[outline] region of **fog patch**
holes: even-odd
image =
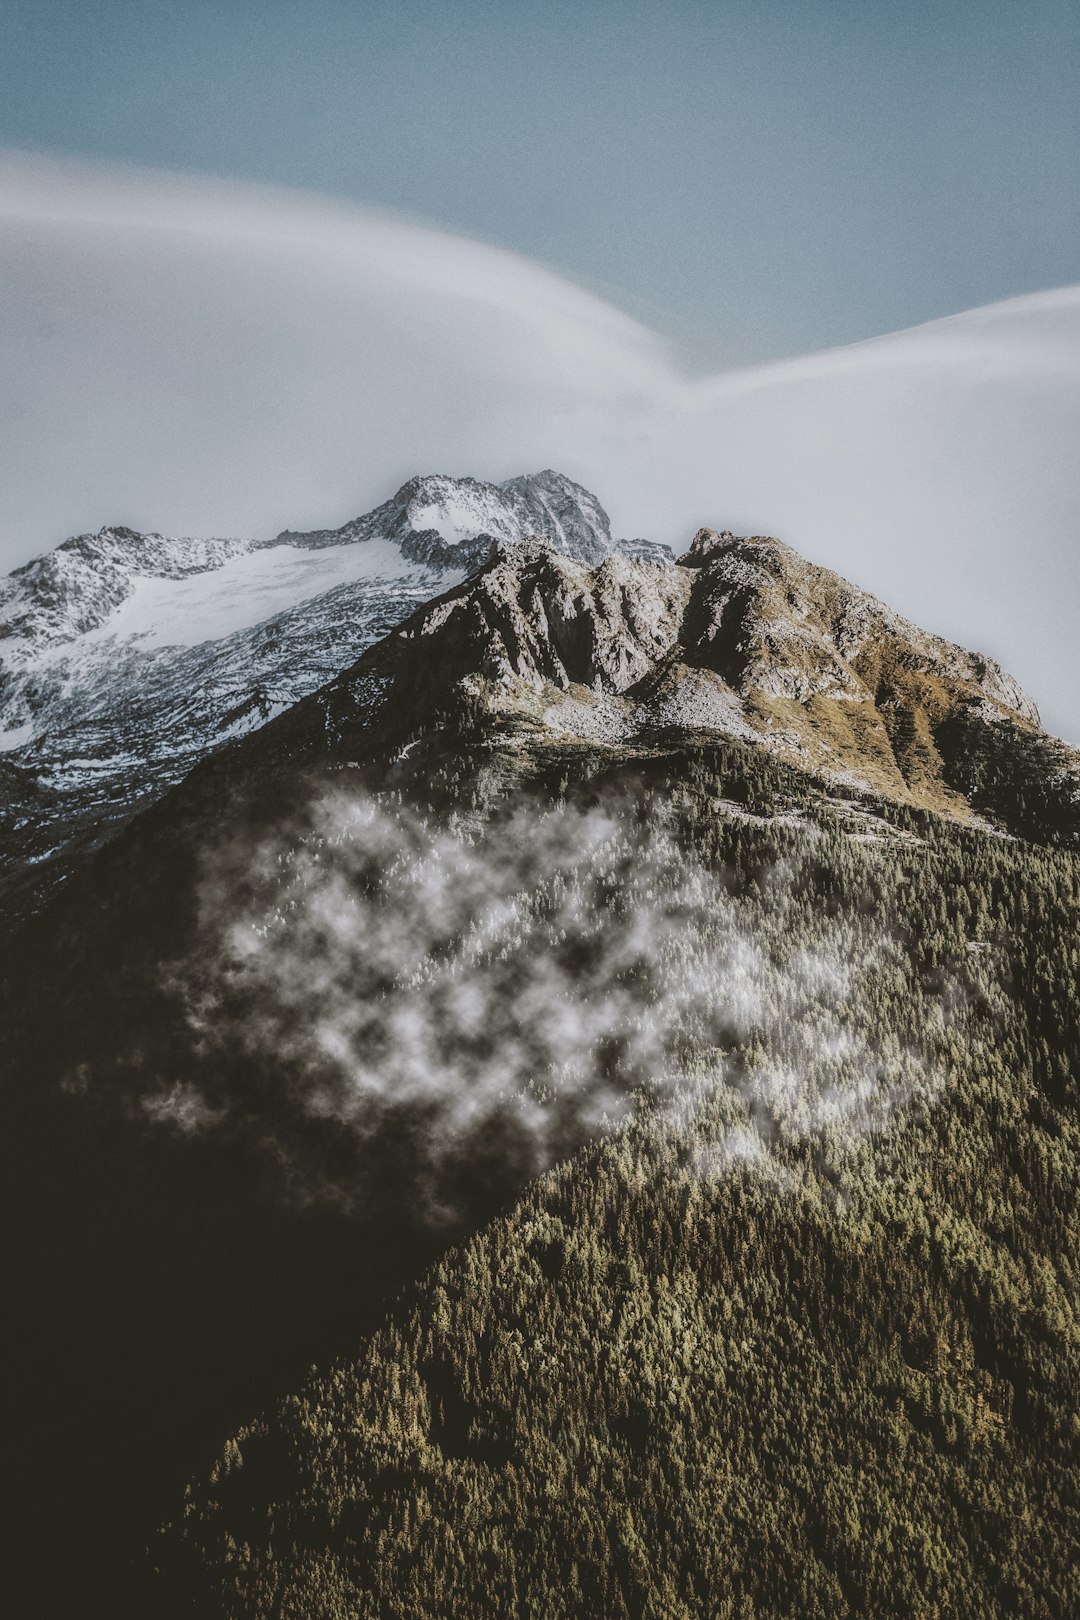
[[[904,967],[901,949],[872,919],[814,917],[811,940],[791,899],[796,867],[786,861],[761,874],[753,896],[685,850],[660,815],[641,816],[628,801],[590,809],[522,807],[494,819],[448,826],[389,800],[344,794],[321,801],[305,831],[217,853],[205,867],[200,900],[204,958],[172,979],[190,1028],[204,1053],[226,1042],[251,1074],[271,1077],[264,1105],[233,1083],[211,1097],[176,1089],[143,1104],[150,1120],[187,1130],[222,1126],[257,1139],[285,1168],[295,1195],[354,1203],[387,1150],[406,1143],[417,1199],[434,1219],[453,1216],[460,1187],[473,1175],[504,1174],[513,1187],[590,1139],[636,1120],[693,1142],[692,1162],[708,1177],[742,1164],[775,1171],[786,1150],[812,1140],[841,1152],[892,1125],[914,1099],[930,1099],[944,1077],[931,1052],[903,1050],[876,1031],[874,984]],[[951,981],[926,994],[929,1033],[962,1015],[962,998]]]

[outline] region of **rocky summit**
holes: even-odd
[[[721,733],[759,744],[786,762],[850,788],[1030,836],[1044,836],[1053,826],[1072,839],[1080,812],[1080,755],[1042,732],[1036,705],[995,661],[920,630],[863,590],[805,560],[779,540],[702,529],[674,567],[612,553],[593,567],[538,541],[501,545],[480,574],[419,610],[379,649],[319,695],[319,736],[336,736],[420,714],[455,685],[463,702],[479,703],[490,717],[548,737],[617,744],[641,742],[666,730]]]

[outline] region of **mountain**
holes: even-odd
[[[352,737],[412,720],[444,702],[453,683],[461,699],[526,734],[629,746],[663,733],[719,733],[754,743],[786,762],[835,784],[1015,834],[1075,843],[1080,822],[1080,755],[1042,731],[1036,706],[996,662],[925,633],[855,586],[805,561],[779,540],[702,530],[675,566],[636,562],[617,552],[593,568],[536,541],[499,546],[483,572],[418,612],[345,676],[325,689],[309,704],[281,721],[288,748],[306,750],[298,728],[319,739]]]
[[[599,797],[627,839],[645,891],[660,887],[628,820],[628,795],[654,825],[679,827],[684,881],[699,859],[724,881],[704,889],[687,960],[725,962],[713,995],[730,996],[737,969],[720,945],[736,920],[777,965],[777,983],[716,1063],[705,1055],[676,1111],[654,1107],[527,1185],[513,1205],[431,1269],[361,1342],[339,1348],[234,1430],[185,1488],[154,1548],[158,1615],[534,1615],[561,1620],[750,1616],[815,1620],[978,1614],[1007,1620],[1075,1614],[1080,1588],[1072,1547],[1080,1520],[1073,1394],[1080,1368],[1072,1255],[1077,1236],[1075,925],[1080,894],[1078,861],[924,817],[913,839],[886,820],[871,834],[845,833],[809,804],[802,825],[778,824],[774,792],[739,755],[689,747],[622,775],[563,772],[560,793]],[[757,813],[717,810],[754,786]],[[644,929],[655,919],[656,901],[637,910]]]
[[[1,955],[5,1277],[16,1337],[2,1416],[18,1491],[4,1576],[17,1613],[220,1617],[343,1614],[732,1615],[1064,1615],[1075,1611],[1076,1453],[1072,1403],[1080,1361],[1069,1259],[1077,1240],[1076,757],[1042,733],[1034,707],[995,664],[925,634],[778,542],[703,531],[674,566],[609,552],[596,565],[514,535],[317,690],[208,757],[83,862]]]
[[[615,549],[607,516],[595,497],[559,473],[547,471],[496,485],[443,477],[412,478],[384,505],[334,531],[284,532],[272,541],[170,539],[116,527],[76,537],[0,581],[0,787],[7,828],[0,849],[0,890],[8,916],[18,915],[65,875],[72,863],[141,805],[165,790],[210,751],[253,729],[335,675],[425,599],[483,564],[493,544],[540,534],[556,549],[594,564]]]
[[[802,561],[779,542],[702,532],[657,601],[624,561],[669,565],[668,549],[643,540],[613,542],[607,517],[596,498],[562,475],[549,471],[493,485],[470,479],[415,477],[382,505],[336,530],[284,531],[274,541],[178,540],[116,528],[74,538],[0,582],[0,794],[6,814],[0,850],[0,885],[8,926],[29,910],[110,832],[214,750],[260,726],[336,676],[424,601],[533,537],[544,541],[553,557],[532,567],[530,588],[592,595],[586,574],[610,558],[606,589],[625,592],[638,616],[660,612],[664,623],[643,639],[604,604],[597,668],[571,656],[565,682],[599,689],[605,701],[563,698],[558,725],[597,736],[629,735],[643,726],[698,724],[757,739],[795,763],[953,814],[1017,796],[1022,778],[1041,771],[1074,793],[1073,756],[1043,739],[1034,706],[996,664],[922,633],[869,596]],[[526,625],[531,608],[509,630],[530,645],[564,636],[566,627]],[[533,684],[560,664],[557,652],[520,677]],[[1007,773],[1027,751],[1015,783]]]

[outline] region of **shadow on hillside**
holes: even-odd
[[[433,1225],[417,1184],[407,1133],[371,1141],[367,1165],[370,1181],[363,1214],[276,1204],[267,1196],[265,1163],[202,1140],[197,1153],[175,1143],[116,1136],[115,1122],[49,1110],[21,1135],[19,1161],[7,1179],[9,1234],[18,1235],[6,1293],[13,1351],[5,1432],[9,1479],[19,1482],[5,1525],[11,1540],[6,1586],[18,1615],[147,1619],[142,1553],[156,1525],[179,1510],[186,1477],[209,1464],[228,1434],[299,1383],[309,1367],[347,1353],[382,1317],[390,1301],[438,1255],[512,1199],[528,1168],[511,1153],[500,1163],[498,1142],[468,1176],[469,1194],[440,1225]]]

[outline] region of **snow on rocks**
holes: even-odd
[[[537,532],[559,551],[599,562],[613,550],[608,518],[594,495],[550,470],[497,485],[438,476],[411,479],[388,502],[336,530],[286,531],[273,540],[171,538],[116,526],[76,537],[0,580],[0,755],[6,766],[2,787],[9,836],[0,847],[0,883],[29,859],[65,851],[64,826],[105,830],[183,775],[204,755],[247,733],[348,668],[363,652],[425,602],[485,564],[496,541],[512,545]]]

